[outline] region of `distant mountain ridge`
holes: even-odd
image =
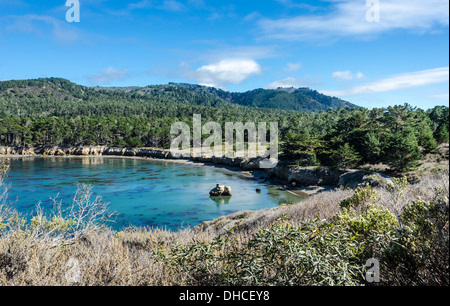
[[[183,83],[170,83],[166,85],[151,85],[144,87],[133,86],[121,87],[88,87],[75,84],[68,80],[60,78],[44,78],[40,79],[0,81],[0,92],[9,92],[17,90],[27,97],[46,94],[68,99],[77,98],[83,98],[87,95],[107,94],[113,92],[119,92],[127,97],[148,98],[170,100],[177,103],[218,107],[226,107],[232,104],[254,108],[265,108],[304,112],[318,112],[341,108],[360,108],[358,106],[338,98],[325,95],[308,88],[257,89],[245,92],[231,92],[216,88],[193,84]]]
[[[250,107],[265,108],[273,108],[278,109],[311,112],[327,111],[329,109],[348,108],[359,108],[359,106],[335,97],[327,96],[309,88],[289,88],[267,89],[257,89],[241,93],[225,91],[221,89],[194,84],[170,82],[168,85],[157,85],[145,87],[133,87],[113,88],[116,90],[126,91],[132,93],[138,92],[142,94],[151,94],[155,89],[172,87],[181,88],[194,93],[211,95],[232,103]]]

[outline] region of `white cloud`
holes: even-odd
[[[182,11],[186,9],[186,6],[182,3],[178,1],[174,0],[164,0],[160,1],[148,0],[142,0],[138,2],[129,3],[128,5],[128,9],[132,10],[139,9],[153,9],[151,8],[173,12],[178,12]]]
[[[246,22],[250,22],[258,19],[262,17],[262,15],[258,12],[253,12],[249,14],[244,17],[243,21]]]
[[[265,37],[278,39],[293,40],[332,39],[337,39],[345,37],[355,37],[363,39],[367,39],[373,36],[393,30],[411,30],[421,33],[435,30],[436,28],[449,25],[449,0],[443,0],[393,0],[380,2],[380,22],[368,22],[365,15],[369,9],[366,5],[366,1],[342,0],[328,0],[332,3],[331,10],[325,14],[314,14],[278,19],[263,18],[259,20],[258,24]]]
[[[222,59],[251,59],[256,60],[266,58],[271,58],[280,56],[280,51],[276,50],[276,46],[252,46],[248,45],[244,46],[232,46],[215,43],[221,46],[219,47],[200,54],[198,58],[210,62],[216,62]]]
[[[432,98],[442,100],[447,100],[448,102],[449,98],[449,93],[445,93],[443,94],[437,94],[432,96]]]
[[[449,82],[449,67],[438,68],[408,73],[407,73],[383,79],[373,82],[347,89],[330,91],[322,91],[324,94],[341,97],[375,93],[392,91],[416,87],[432,84],[445,82]]]
[[[300,63],[288,63],[284,68],[285,71],[290,72],[295,72],[301,69],[302,68],[302,64]]]
[[[173,0],[164,0],[160,6],[157,8],[164,10],[174,12],[178,12],[184,10],[186,7],[180,2]]]
[[[190,72],[188,76],[196,80],[201,85],[223,88],[228,84],[239,84],[248,78],[253,75],[259,74],[263,71],[261,67],[256,61],[249,59],[225,59],[215,63],[203,66],[194,71]]]
[[[16,16],[6,16],[5,19],[9,24],[3,27],[6,31],[28,33],[40,35],[45,34],[47,30],[45,25],[49,25],[51,30],[51,37],[62,44],[68,44],[82,39],[81,32],[70,26],[70,23],[50,16],[29,14],[28,15]]]
[[[360,79],[364,77],[364,74],[360,72],[354,73],[348,70],[344,71],[337,71],[332,73],[333,78],[343,81],[349,81],[355,79]]]
[[[265,86],[266,89],[289,88],[299,88],[305,86],[303,81],[292,77],[289,77],[284,79],[275,81]]]
[[[91,76],[88,78],[90,83],[102,83],[107,84],[115,80],[122,80],[127,77],[129,76],[129,72],[127,68],[123,69],[124,70],[119,70],[113,67],[108,67],[107,69],[99,71],[97,75]]]
[[[128,8],[132,10],[135,9],[143,9],[152,7],[153,5],[152,1],[148,0],[144,0],[137,2],[128,4]]]
[[[295,1],[289,0],[274,0],[277,2],[287,7],[292,8],[298,8],[311,10],[315,10],[320,9],[319,7],[311,5],[304,3],[296,3]]]

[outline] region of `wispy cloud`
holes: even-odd
[[[356,79],[362,79],[364,76],[364,74],[360,72],[354,73],[348,70],[344,70],[346,71],[339,71],[333,72],[332,77],[340,81],[350,81]]]
[[[0,7],[26,7],[30,5],[25,2],[26,1],[20,0],[10,1],[6,1],[0,0]]]
[[[218,62],[203,66],[194,71],[188,73],[187,77],[194,79],[201,85],[224,88],[229,84],[239,84],[248,78],[254,75],[260,74],[262,70],[261,66],[255,61],[251,59],[224,59]]]
[[[310,10],[312,11],[319,10],[324,9],[318,6],[314,6],[306,3],[297,3],[296,1],[290,0],[274,0],[277,2],[289,8],[298,8]]]
[[[287,63],[285,67],[283,69],[284,71],[289,72],[296,72],[298,71],[302,68],[302,64],[300,63]]]
[[[303,81],[299,79],[291,77],[288,77],[288,78],[277,80],[265,86],[266,89],[289,88],[299,88],[305,86]]]
[[[341,97],[375,93],[392,91],[417,87],[432,84],[447,82],[449,81],[449,67],[442,67],[438,68],[425,70],[397,75],[359,86],[341,90],[321,91],[325,94]]]
[[[173,12],[178,12],[186,10],[186,5],[179,1],[173,0],[141,0],[141,1],[129,3],[127,7],[128,7],[129,10],[146,9],[155,9],[168,11]]]
[[[380,1],[380,22],[371,23],[366,20],[366,15],[368,8],[365,1],[343,0],[328,0],[331,4],[331,10],[323,14],[311,14],[279,19],[262,18],[258,21],[258,25],[264,37],[269,38],[287,40],[298,40],[337,39],[345,37],[353,37],[363,39],[367,39],[382,33],[394,30],[409,30],[421,33],[435,30],[440,27],[449,25],[449,0],[443,0],[400,0]]]
[[[112,81],[116,81],[125,79],[125,78],[129,77],[129,70],[126,68],[122,70],[120,70],[110,66],[107,69],[99,71],[96,75],[89,76],[88,79],[91,84],[97,84],[99,83],[108,84]]]
[[[276,46],[266,45],[249,45],[233,46],[221,44],[213,49],[207,50],[200,55],[202,59],[207,59],[210,61],[217,61],[224,58],[251,59],[257,60],[260,59],[277,57],[281,55],[283,51],[279,51]]]
[[[163,10],[174,12],[177,12],[185,10],[185,5],[178,1],[172,0],[165,0],[157,7]]]
[[[143,1],[129,3],[128,5],[128,9],[134,10],[135,9],[142,9],[149,8],[153,7],[153,1],[149,0],[141,0]]]
[[[431,97],[435,99],[444,100],[446,100],[448,103],[449,97],[449,93],[443,93],[445,94],[440,94],[432,95]]]
[[[11,32],[18,32],[42,35],[47,34],[46,24],[51,26],[51,37],[59,43],[66,44],[74,42],[82,39],[82,36],[79,31],[64,20],[64,21],[51,16],[30,14],[25,15],[15,15],[7,16],[1,19],[0,22],[3,21],[4,25],[4,31]]]

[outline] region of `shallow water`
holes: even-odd
[[[21,212],[28,214],[35,210],[36,204],[41,202],[41,207],[50,210],[53,206],[55,196],[65,206],[70,204],[79,183],[92,185],[94,196],[100,195],[105,202],[109,203],[110,210],[118,214],[111,226],[118,231],[130,225],[156,227],[174,230],[197,225],[205,221],[242,210],[256,210],[270,208],[283,204],[299,203],[302,198],[270,185],[215,168],[193,164],[186,164],[136,159],[85,157],[58,157],[52,158],[24,157],[4,159],[11,166],[5,181],[9,188],[9,201],[15,202],[15,208]],[[233,197],[210,198],[209,192],[218,183],[232,187]],[[261,193],[256,192],[257,187],[261,189]]]

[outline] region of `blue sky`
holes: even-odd
[[[250,1],[174,0],[141,0],[127,1],[105,0],[79,0],[80,22],[68,22],[66,0],[0,0],[0,80],[46,77],[64,77],[80,85],[95,86],[142,86],[172,82],[196,83],[240,92],[257,88],[308,87],[369,108],[407,103],[425,109],[438,105],[449,105],[449,0],[329,0],[325,1],[269,0]]]

